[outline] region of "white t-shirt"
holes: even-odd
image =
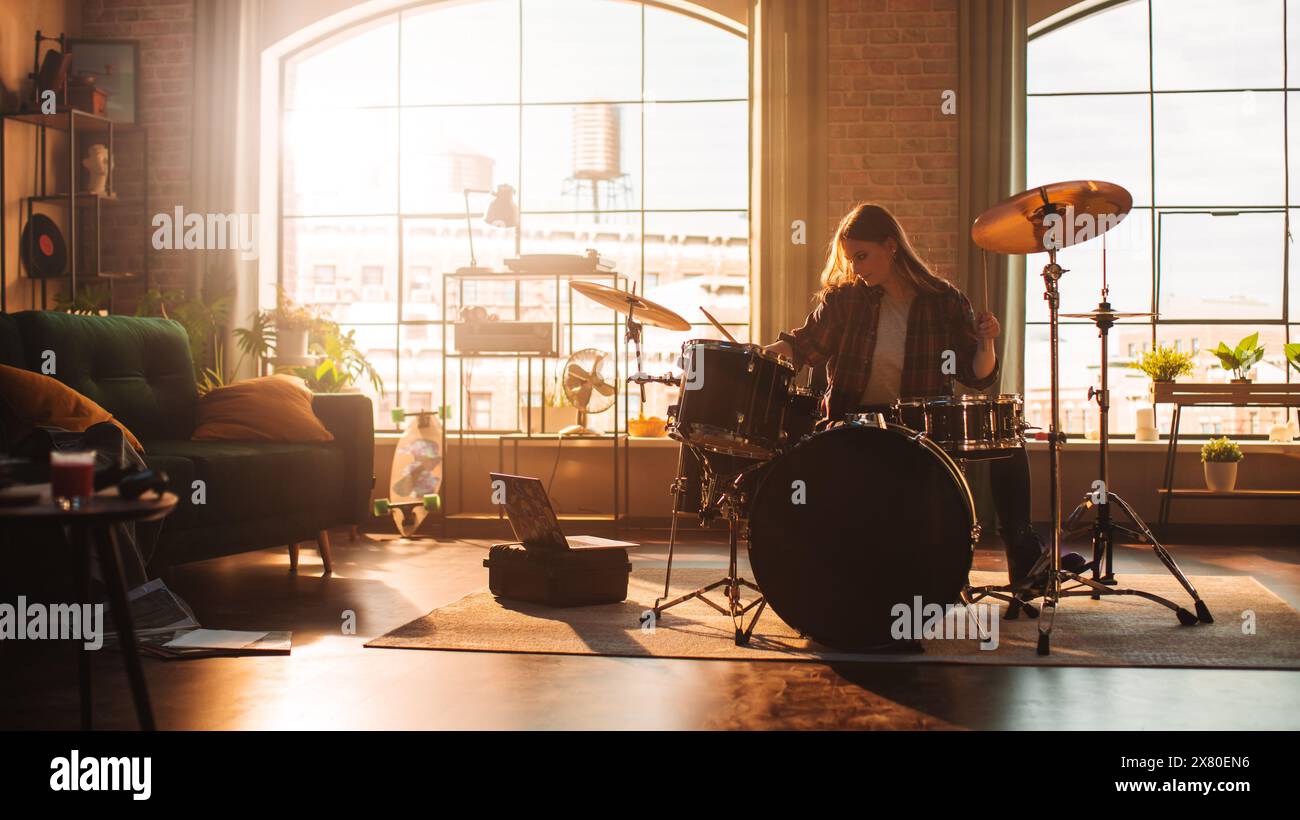
[[[881,299],[875,345],[868,382],[861,397],[861,404],[874,405],[888,404],[900,398],[901,384],[910,308],[915,294],[911,293],[903,297],[895,297],[886,292]]]

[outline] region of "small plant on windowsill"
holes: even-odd
[[[1155,382],[1173,382],[1178,378],[1192,373],[1194,369],[1194,355],[1182,352],[1171,346],[1157,346],[1154,350],[1144,353],[1136,362],[1130,363],[1129,367],[1143,372]]]
[[[1244,457],[1238,444],[1227,437],[1209,440],[1202,448],[1201,453],[1207,487],[1211,492],[1230,492],[1234,490],[1237,476],[1238,464]]]
[[[1248,374],[1255,364],[1262,360],[1265,350],[1263,346],[1258,344],[1258,332],[1242,339],[1235,348],[1229,348],[1222,340],[1212,353],[1218,358],[1223,369],[1232,372],[1234,376],[1233,381],[1239,383],[1245,383],[1250,381]]]

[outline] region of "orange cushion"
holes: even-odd
[[[120,428],[128,442],[140,453],[145,450],[133,434],[100,405],[52,377],[18,368],[0,365],[0,396],[4,397],[7,412],[16,428],[10,432],[15,440],[36,426],[55,427],[80,433],[95,424],[108,421]]]
[[[316,417],[312,409],[312,394],[301,378],[279,374],[242,381],[210,391],[199,400],[198,425],[192,440],[263,441],[302,443],[333,441],[333,436]]]

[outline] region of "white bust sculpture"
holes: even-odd
[[[106,192],[106,183],[111,161],[106,147],[102,144],[94,144],[88,147],[86,156],[81,163],[87,172],[87,183],[86,192],[103,196]]]

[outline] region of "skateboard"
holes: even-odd
[[[373,501],[373,513],[378,518],[390,512],[401,536],[409,538],[417,531],[429,512],[438,512],[441,508],[440,492],[443,472],[442,425],[436,411],[408,412],[396,407],[391,414],[395,424],[407,423],[395,451],[390,475],[389,496]]]

